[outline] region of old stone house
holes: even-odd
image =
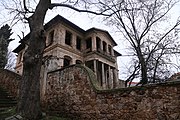
[[[99,84],[103,89],[116,88],[118,85],[119,87],[118,74],[117,57],[122,55],[112,48],[117,45],[115,41],[107,31],[95,28],[91,28],[87,30],[82,29],[76,25],[59,15],[57,15],[44,26],[47,33],[46,42],[46,48],[44,51],[44,64],[42,65],[41,82],[41,87],[43,92],[45,88],[47,72],[51,71],[74,64],[81,64],[85,65],[94,71],[96,75]],[[25,44],[22,43],[13,51],[18,54],[16,66],[16,72],[22,75],[23,63],[22,65],[23,58],[23,54],[26,48]],[[29,34],[22,40],[28,40]]]

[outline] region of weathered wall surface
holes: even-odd
[[[18,85],[21,79],[21,76],[11,71],[4,69],[0,69],[0,86],[4,87],[5,89],[9,91],[9,93],[15,97],[19,96],[18,95]]]
[[[175,82],[165,83],[161,84],[142,87],[128,88],[122,89],[108,90],[104,91],[102,90],[98,90],[98,88],[93,80],[94,76],[92,72],[88,69],[82,66],[71,66],[71,67],[57,71],[49,73],[48,76],[46,92],[46,99],[45,101],[47,110],[51,111],[55,111],[58,113],[70,116],[74,119],[79,119],[86,120],[84,119],[95,120],[180,120],[180,82]]]
[[[96,86],[95,77],[92,71],[87,68],[83,66],[72,66],[65,69],[48,73],[47,85],[45,95],[44,104],[43,104],[47,111],[55,112],[64,115],[68,115],[74,119],[100,120],[180,120],[180,81],[172,81],[168,83],[163,83],[156,85],[152,85],[141,87],[126,88],[122,89],[106,90],[99,90],[98,86]],[[0,85],[8,89],[15,97],[18,92],[18,83],[22,77],[8,70],[0,70]]]

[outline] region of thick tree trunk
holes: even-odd
[[[44,38],[38,37],[39,36],[35,33],[31,33],[32,38],[31,36],[30,40],[32,40],[36,43],[34,44],[29,46],[24,55],[23,68],[22,83],[21,83],[19,100],[18,107],[18,111],[19,113],[27,118],[32,120],[39,119],[40,116],[41,118],[40,100],[40,82],[39,77],[40,79],[40,73],[42,61],[42,54],[45,46],[43,40],[44,42]]]
[[[42,62],[43,53],[45,46],[45,39],[46,41],[43,25],[46,12],[47,11],[50,4],[50,0],[40,0],[37,6],[34,14],[29,18],[30,34],[30,38],[28,41],[28,47],[25,52],[23,59],[23,66],[22,83],[21,81],[19,100],[17,108],[17,112],[21,115],[27,119],[32,120],[39,120],[41,116],[40,99],[40,74]]]

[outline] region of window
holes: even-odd
[[[81,38],[77,36],[76,41],[76,49],[81,50]]]
[[[64,61],[63,66],[65,67],[70,65],[72,58],[68,56],[64,56]]]
[[[86,41],[86,49],[89,49],[90,48],[91,50],[92,46],[92,42],[91,38],[88,38]]]
[[[54,30],[50,32],[48,36],[47,46],[51,45],[53,43],[54,35]]]
[[[82,64],[82,61],[78,60],[76,60],[76,64]]]
[[[86,51],[84,52],[88,53],[92,51],[92,39],[90,38],[89,37],[86,41]]]
[[[70,45],[71,45],[72,35],[72,33],[68,31],[66,31],[65,38],[65,44]]]
[[[109,44],[108,46],[108,50],[110,55],[112,55],[112,52],[111,54],[112,50],[112,48]]]
[[[96,37],[96,43],[97,51],[101,49],[101,39],[98,37]]]
[[[103,42],[103,51],[106,52],[107,50],[107,44],[104,40]]]

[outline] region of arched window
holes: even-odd
[[[72,58],[68,56],[64,56],[64,60],[63,65],[65,67],[70,65],[72,60]]]
[[[82,64],[82,61],[80,60],[76,60],[76,64]]]

